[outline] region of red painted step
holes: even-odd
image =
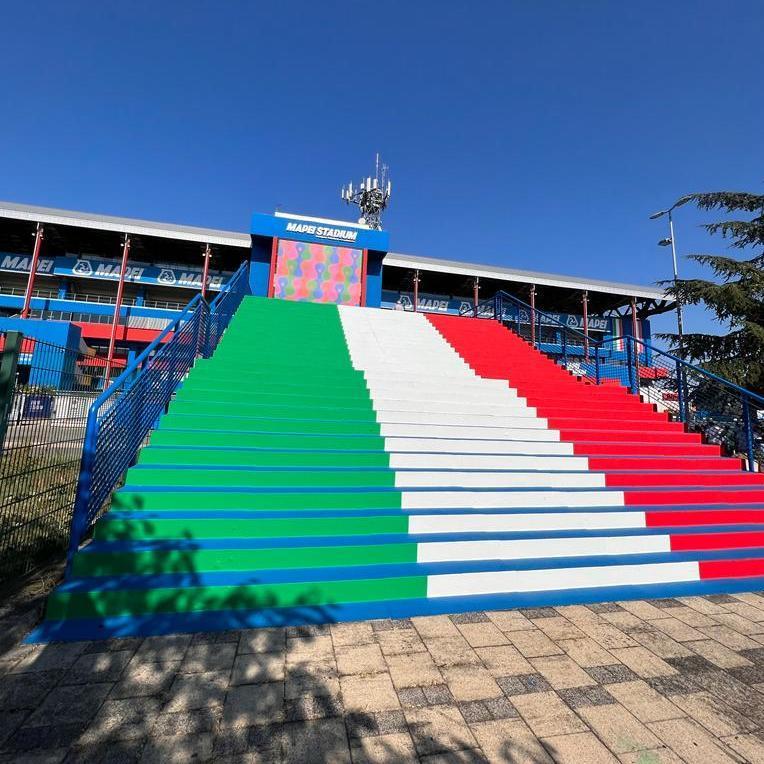
[[[626,506],[675,505],[715,505],[736,504],[740,505],[764,503],[764,490],[753,488],[730,488],[709,490],[705,489],[672,491],[673,490],[635,491],[626,491],[624,494]]]
[[[589,469],[599,471],[626,471],[630,470],[639,471],[645,470],[684,471],[708,470],[741,471],[741,460],[729,458],[679,458],[664,456],[659,458],[641,457],[605,456],[605,457],[589,457]]]
[[[764,576],[764,559],[760,558],[752,559],[702,561],[698,562],[701,579],[736,578],[743,578]]]
[[[592,442],[596,443],[609,442],[662,443],[690,444],[694,443],[701,444],[701,438],[699,434],[682,432],[656,432],[652,431],[642,432],[611,430],[581,429],[560,430],[560,436],[563,441],[571,441],[575,443]]]
[[[620,432],[633,430],[639,432],[648,428],[653,432],[677,432],[684,433],[684,426],[678,422],[654,420],[646,418],[640,419],[629,419],[599,416],[591,417],[562,418],[548,417],[542,410],[538,410],[538,415],[547,418],[549,428],[562,430],[575,429],[601,429],[605,430],[615,427]]]
[[[715,456],[720,458],[721,450],[718,445],[697,443],[684,444],[668,443],[595,443],[582,442],[574,444],[574,454],[586,456],[602,455],[611,456],[657,456],[663,454],[671,456]]]
[[[764,476],[757,473],[741,472],[726,472],[714,473],[695,471],[673,473],[656,472],[628,473],[607,473],[606,478],[606,486],[611,487],[674,486],[747,486],[751,485],[764,487]]]
[[[658,511],[645,511],[646,527],[659,528],[705,526],[754,525],[764,524],[764,506],[757,508],[752,508],[699,510],[693,509]]]
[[[764,531],[747,531],[741,532],[698,534],[672,534],[670,537],[671,551],[700,551],[704,550],[764,547]]]

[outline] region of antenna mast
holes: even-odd
[[[342,186],[341,197],[347,204],[356,204],[362,213],[358,223],[367,225],[373,229],[381,230],[381,218],[383,211],[387,208],[391,194],[391,182],[388,177],[389,173],[389,167],[382,163],[380,168],[380,154],[376,153],[375,177],[362,179],[360,187],[354,188],[352,182],[346,187]]]

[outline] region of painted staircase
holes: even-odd
[[[198,362],[94,531],[94,539],[76,554],[71,573],[49,598],[46,617],[34,639],[73,639],[298,623],[764,588],[764,476],[743,472],[740,464],[615,384],[597,386],[575,378],[495,321],[245,297],[213,358]]]

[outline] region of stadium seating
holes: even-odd
[[[616,384],[598,386],[576,378],[495,321],[252,298],[246,298],[212,359],[198,362],[94,531],[94,539],[77,553],[69,576],[50,597],[40,638],[78,638],[312,622],[764,588],[764,476],[741,471],[741,465]]]

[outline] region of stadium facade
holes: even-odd
[[[93,365],[104,365],[113,333],[113,373],[155,338],[201,288],[207,266],[205,291],[212,300],[243,261],[249,261],[252,294],[433,313],[459,314],[502,289],[568,325],[590,333],[594,340],[633,333],[649,339],[651,316],[674,307],[661,290],[657,288],[400,253],[390,250],[387,233],[349,222],[281,213],[253,215],[249,232],[229,231],[11,203],[0,201],[0,326],[14,329],[16,318],[38,319],[25,322],[25,334],[44,338],[54,331],[53,322],[66,322],[75,328],[67,336],[94,356]],[[553,353],[559,332],[556,323],[541,320],[541,344]],[[530,319],[522,309],[516,319],[520,325]],[[117,330],[113,332],[117,299],[120,303]],[[35,257],[37,261],[34,277],[29,276]]]

